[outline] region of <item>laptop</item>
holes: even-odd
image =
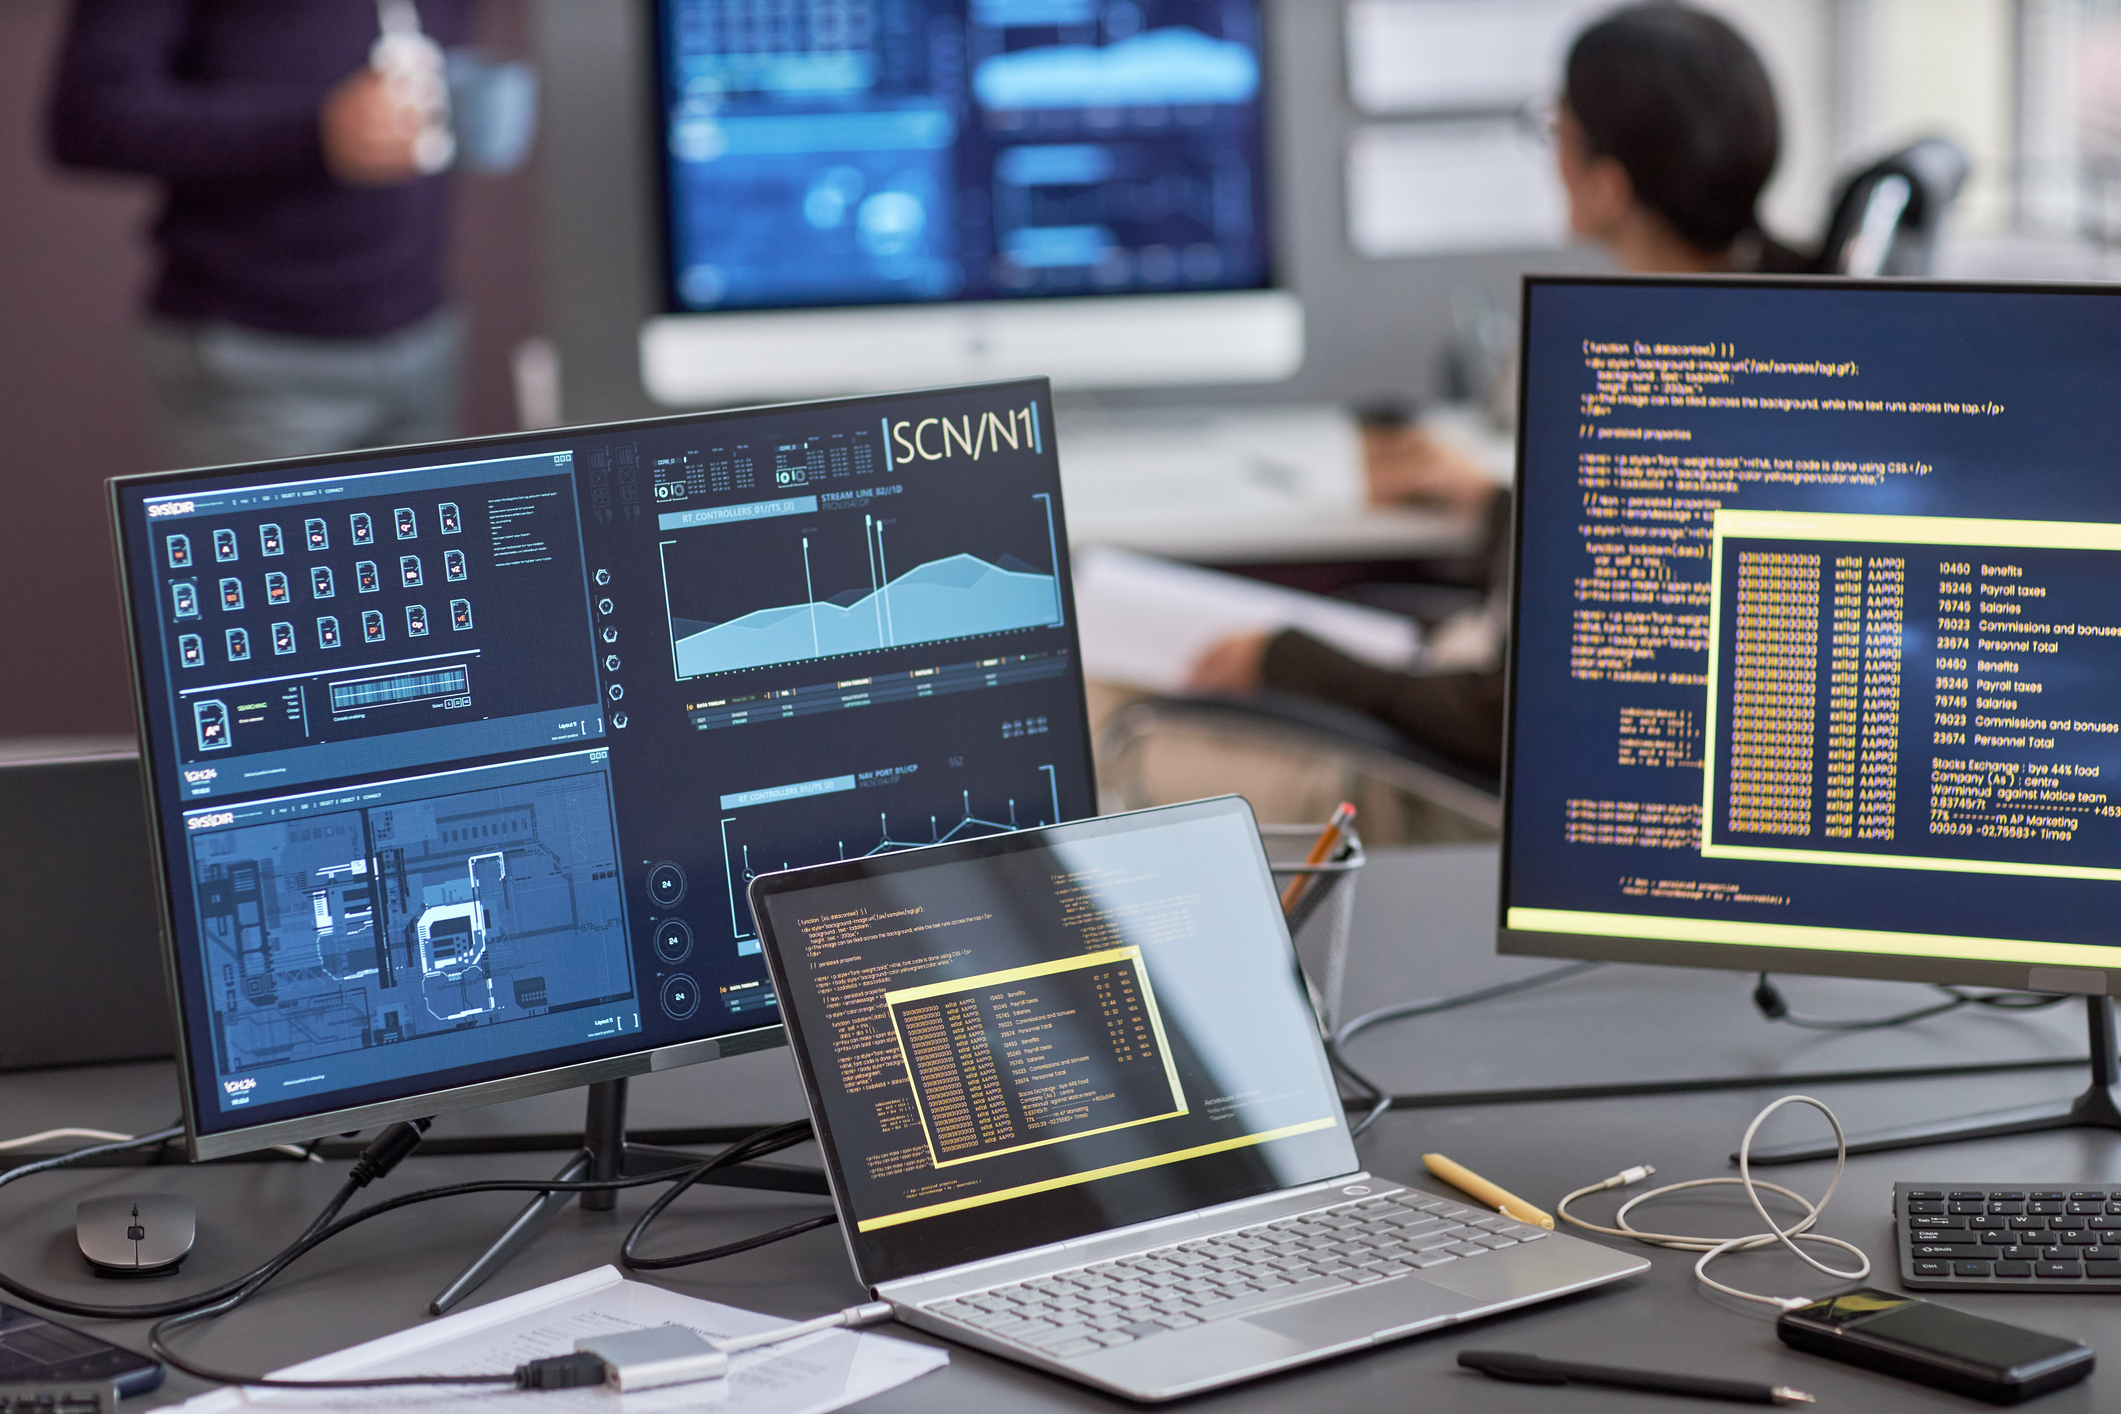
[[[1140,1401],[1162,1401],[1585,1289],[1645,1271],[1648,1262],[1369,1175],[1357,1157],[1249,806],[1226,797],[758,876],[749,891],[856,1275],[907,1324]]]

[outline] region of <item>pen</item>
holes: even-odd
[[[1551,1215],[1439,1153],[1423,1155],[1423,1162],[1432,1174],[1475,1198],[1482,1203],[1522,1222],[1553,1230],[1555,1224]]]
[[[1774,1405],[1815,1402],[1813,1396],[1794,1389],[1751,1382],[1551,1360],[1520,1353],[1488,1351],[1460,1351],[1456,1363],[1495,1378],[1519,1382],[1555,1385],[1578,1383],[1634,1390],[1659,1392],[1753,1404]]]
[[[1356,809],[1352,804],[1344,801],[1336,809],[1312,847],[1304,862],[1306,866],[1315,866],[1325,861],[1338,841],[1347,823],[1355,817]],[[1315,876],[1299,873],[1286,887],[1282,895],[1281,904],[1285,914],[1291,912],[1304,895]]]

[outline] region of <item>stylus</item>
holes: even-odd
[[[1473,1197],[1485,1205],[1519,1221],[1550,1229],[1556,1226],[1551,1215],[1441,1154],[1431,1153],[1423,1155],[1423,1162],[1432,1174]]]
[[[1456,1363],[1494,1378],[1519,1382],[1556,1385],[1576,1383],[1766,1405],[1814,1403],[1814,1396],[1786,1387],[1708,1377],[1548,1360],[1533,1355],[1492,1351],[1461,1351]]]

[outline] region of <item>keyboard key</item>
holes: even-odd
[[[1070,1358],[1097,1350],[1102,1347],[1095,1340],[1084,1338],[1058,1346],[1043,1348],[1047,1354],[1060,1358]]]
[[[2033,1274],[2033,1266],[2031,1262],[2022,1260],[2005,1260],[1994,1263],[1994,1275],[1998,1278],[2030,1278]],[[2116,1263],[2117,1273],[2121,1273],[2121,1263]]]
[[[2102,1191],[2078,1191],[2070,1194],[2070,1200],[2075,1201],[2094,1201],[2103,1203],[2107,1198],[2107,1194]]]
[[[1953,1275],[1961,1278],[1984,1277],[1990,1276],[1992,1263],[1985,1261],[1967,1261],[1963,1260],[1953,1263]]]
[[[1919,1201],[1911,1201],[1906,1205],[1908,1216],[1933,1215],[1944,1215],[1946,1210],[1945,1204],[1942,1200]]]
[[[2013,1246],[2001,1250],[1997,1255],[2006,1262],[2029,1262],[2047,1259],[2051,1249],[2032,1246]]]
[[[2048,1219],[2041,1217],[2017,1217],[2010,1220],[2009,1227],[2015,1230],[2046,1230]]]
[[[2006,1216],[1988,1214],[1977,1214],[1964,1218],[1967,1229],[2005,1229],[2012,1220]]]
[[[1039,1349],[1049,1349],[1055,1346],[1075,1343],[1088,1338],[1094,1333],[1092,1327],[1084,1323],[1057,1327],[1038,1334],[1023,1342]]]
[[[1424,1253],[1413,1259],[1411,1265],[1418,1269],[1428,1269],[1457,1259],[1456,1254],[1441,1250]]]
[[[2075,1261],[2051,1261],[2043,1260],[2035,1263],[2035,1275],[2040,1278],[2058,1279],[2081,1278],[2083,1272],[2081,1264]]]
[[[1949,1274],[1949,1264],[1939,1260],[1916,1260],[1913,1264],[1914,1275],[1923,1276],[1942,1277]]]
[[[1980,1234],[1983,1245],[1988,1246],[2010,1246],[2017,1245],[2020,1234],[2011,1232],[1988,1231]],[[2085,1236],[2094,1236],[2089,1233]]]
[[[1981,1246],[1970,1244],[1917,1244],[1912,1247],[1912,1255],[1919,1258],[1940,1258],[1944,1259],[1977,1258],[1984,1254]]]
[[[2034,1191],[2027,1196],[2032,1200],[2061,1201],[2066,1199],[2066,1194],[2061,1191]]]
[[[1991,1191],[1988,1196],[1992,1201],[2021,1202],[2026,1200],[2026,1194],[2021,1191]]]
[[[1983,1213],[1986,1209],[1986,1199],[1978,1196],[1970,1199],[1956,1198],[1948,1204],[1946,1211],[1952,1215],[1971,1215]]]
[[[2100,1195],[2095,1199],[2090,1201],[2074,1199],[2069,1202],[2066,1207],[2067,1214],[2077,1216],[2103,1215],[2105,1207],[2104,1195]]]
[[[1946,1199],[1946,1193],[1942,1190],[1912,1190],[1906,1195],[1909,1200],[1935,1200],[1940,1201]]]
[[[2062,1244],[2070,1246],[2094,1246],[2098,1245],[2101,1234],[2089,1231],[2066,1231],[2061,1234]]]
[[[1992,1215],[2022,1215],[2024,1211],[2024,1203],[1997,1201],[1992,1199],[1987,1205],[1986,1211]]]
[[[1952,1192],[1949,1196],[1954,1200],[1981,1200],[1987,1198],[1984,1190],[1960,1190]]]

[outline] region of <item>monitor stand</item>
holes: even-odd
[[[558,1182],[613,1179],[659,1171],[702,1160],[698,1154],[628,1143],[625,1137],[627,1082],[624,1078],[588,1085],[584,1143],[554,1178]],[[609,1211],[616,1207],[616,1189],[585,1192],[550,1191],[537,1194],[493,1244],[458,1275],[428,1307],[434,1316],[448,1312],[529,1244],[572,1199],[587,1211]],[[822,1170],[765,1163],[741,1163],[716,1171],[700,1181],[710,1184],[822,1195],[830,1193]]]
[[[1850,1137],[1846,1150],[1851,1155],[1925,1146],[1942,1143],[2075,1128],[2121,1131],[2121,1057],[2113,999],[2107,996],[2086,996],[2092,1084],[2078,1097],[2031,1106],[1980,1113],[1949,1121],[1927,1122]],[[1783,1164],[1833,1158],[1837,1148],[1832,1144],[1755,1146],[1749,1158],[1753,1165]]]

